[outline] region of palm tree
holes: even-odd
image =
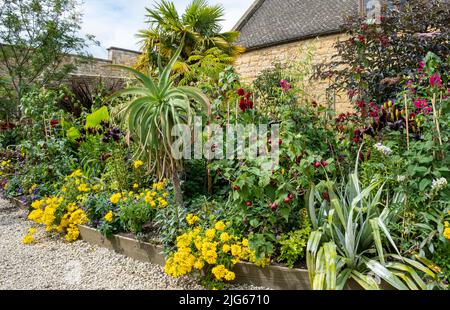
[[[180,58],[173,69],[181,74],[189,71],[192,64],[187,62],[190,56],[195,55],[201,55],[213,48],[218,48],[226,57],[222,57],[227,64],[231,64],[238,56],[244,52],[244,48],[234,44],[240,34],[234,31],[228,32],[221,32],[221,27],[220,23],[224,14],[224,8],[220,5],[209,5],[206,0],[194,0],[189,4],[184,13],[180,16],[173,2],[165,0],[163,0],[151,9],[147,8],[147,15],[150,28],[139,32],[138,36],[141,40],[143,53],[138,62],[137,69],[145,72],[150,67],[156,67],[159,55],[163,62],[167,62],[174,54],[181,42],[184,46],[181,52]]]
[[[181,167],[181,161],[175,159],[172,155],[172,149],[175,139],[172,135],[172,129],[178,125],[186,125],[190,126],[192,118],[196,109],[192,102],[200,103],[204,107],[208,109],[210,105],[208,98],[197,88],[182,86],[176,87],[170,77],[173,68],[183,48],[182,44],[177,50],[165,68],[160,68],[157,81],[137,70],[129,67],[117,65],[113,66],[129,71],[136,77],[137,87],[131,87],[118,92],[113,96],[132,96],[131,100],[120,107],[118,112],[138,146],[138,150],[135,156],[147,162],[151,172],[155,172],[159,178],[171,178],[173,183],[175,200],[179,206],[184,205],[178,172]]]

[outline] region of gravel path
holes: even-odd
[[[59,239],[50,239],[46,237],[42,227],[36,235],[37,243],[33,245],[24,245],[21,240],[32,225],[26,218],[26,211],[17,209],[7,201],[0,198],[0,289],[48,289],[53,290],[66,289],[70,290],[87,289],[99,289],[164,290],[177,290],[186,289],[199,290],[203,288],[193,280],[187,277],[173,279],[165,274],[162,267],[152,264],[137,261],[100,247],[81,241],[66,243]],[[230,289],[264,289],[246,285],[233,287]]]

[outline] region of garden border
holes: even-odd
[[[240,262],[234,266],[233,270],[236,274],[236,278],[235,283],[244,284],[248,284],[261,287],[265,287],[276,290],[310,290],[308,271],[305,269],[291,268],[271,265],[263,268],[247,262]],[[165,264],[165,259],[162,246],[146,242],[139,241],[133,238],[121,235],[113,235],[108,239],[96,229],[83,225],[79,225],[80,237],[83,241],[111,250],[128,257],[144,262],[148,262],[162,266]],[[13,198],[5,198],[18,208],[29,210],[19,199]],[[348,290],[358,290],[362,289],[355,281],[350,281],[346,288]]]

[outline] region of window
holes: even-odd
[[[404,0],[399,1],[385,0],[360,0],[359,3],[361,16],[362,15],[367,17],[367,22],[369,23],[373,23],[378,21],[382,13],[383,9],[383,8],[387,6],[387,10],[390,10],[394,8],[394,2],[399,2],[403,4]]]

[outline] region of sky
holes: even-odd
[[[134,50],[140,49],[135,36],[139,29],[146,29],[145,18],[146,12],[145,7],[152,7],[158,0],[84,0],[82,6],[83,18],[82,33],[94,35],[101,45],[100,47],[92,47],[90,50],[94,57],[103,58],[107,58],[107,53],[106,49],[111,46]],[[250,6],[253,0],[209,0],[210,5],[219,3],[223,5],[225,9],[225,15],[223,23],[223,30],[228,31],[234,26]],[[172,0],[175,4],[179,12],[183,12],[190,0]]]

